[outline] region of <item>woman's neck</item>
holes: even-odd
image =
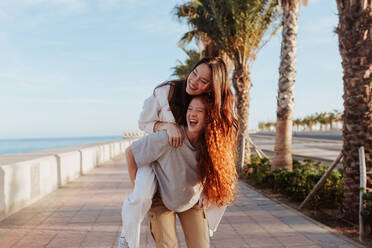
[[[199,142],[198,143],[201,133],[202,132],[191,132],[188,127],[185,127],[185,132],[187,137],[190,142],[190,143],[193,147],[197,147]]]

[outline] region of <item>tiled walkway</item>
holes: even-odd
[[[106,248],[115,247],[121,224],[120,209],[123,200],[130,191],[130,182],[124,166],[123,157],[117,157],[92,171],[88,174],[50,194],[46,197],[0,222],[0,248],[7,248],[56,248],[60,247],[67,248],[83,247],[92,248]],[[240,193],[233,206],[229,207],[220,225],[219,229],[211,241],[211,247],[231,248],[250,247],[301,247],[305,248],[325,247],[329,248],[336,247],[352,248],[361,246],[339,235],[334,234],[321,226],[287,207],[271,201],[244,184],[240,181]],[[143,223],[142,247],[154,247],[152,239],[148,231],[147,223]],[[186,247],[183,240],[181,230],[179,230],[180,238],[180,247]]]

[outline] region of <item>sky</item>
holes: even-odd
[[[178,62],[186,59],[186,54],[177,46],[177,42],[188,29],[187,25],[178,21],[174,14],[173,7],[185,1],[125,0],[0,0],[0,139],[19,138],[73,137],[92,136],[120,135],[128,131],[138,131],[137,121],[145,99],[151,95],[154,87],[164,81],[171,79],[172,69]],[[343,110],[343,89],[341,59],[338,50],[337,35],[333,32],[338,22],[337,17],[336,0],[310,0],[308,6],[301,7],[297,48],[297,75],[295,90],[295,110],[294,117],[300,118],[316,112],[332,111],[334,109]],[[250,129],[256,129],[259,121],[275,121],[281,35],[279,31],[260,52],[251,68],[252,83],[249,125]]]

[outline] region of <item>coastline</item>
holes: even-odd
[[[64,148],[72,146],[78,146],[111,141],[119,140],[123,138],[123,136],[91,136],[87,137],[64,137],[54,138],[56,137],[48,138],[26,138],[4,139],[0,139],[0,156],[5,155],[12,155],[39,151],[51,149]]]
[[[128,138],[124,138],[122,137],[118,139],[117,139],[99,142],[95,142],[87,144],[76,145],[50,148],[38,150],[27,152],[14,153],[8,154],[0,154],[0,166],[3,165],[11,164],[29,160],[37,159],[42,157],[51,156],[60,153],[70,152],[83,149],[111,143],[125,140]]]

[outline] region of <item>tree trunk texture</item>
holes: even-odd
[[[237,169],[240,174],[242,173],[245,166],[247,166],[250,162],[249,135],[248,123],[250,100],[250,89],[252,85],[250,78],[249,72],[248,68],[244,65],[236,64],[234,70],[232,79],[234,88],[236,93],[236,99],[237,107],[239,118],[240,130],[238,138],[237,147]]]
[[[296,75],[296,48],[298,25],[299,1],[294,1],[287,7],[283,7],[283,15],[282,19],[283,25],[281,51],[281,60],[279,70],[279,81],[277,103],[277,110],[276,133],[274,155],[271,168],[272,171],[279,168],[292,169],[293,165],[291,150],[292,138],[294,99],[294,90]]]
[[[342,152],[344,157],[343,161],[344,187],[344,207],[347,217],[353,220],[357,220],[359,205],[359,183],[360,178],[358,148],[364,145],[367,171],[367,192],[372,190],[372,170],[372,82],[371,78],[372,70],[372,2],[365,0],[337,0],[337,4],[339,17],[339,23],[336,30],[339,40],[339,49],[342,60],[344,88],[343,143]]]

